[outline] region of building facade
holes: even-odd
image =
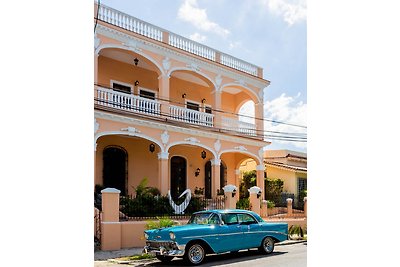
[[[263,79],[262,68],[183,37],[106,6],[94,4],[94,12],[98,16],[94,41],[94,145],[95,171],[94,184],[119,189],[122,195],[131,194],[142,179],[147,178],[149,186],[157,187],[164,196],[170,191],[172,196],[176,198],[187,189],[203,188],[205,197],[212,198],[222,191],[222,187],[227,184],[239,185],[239,168],[243,161],[250,159],[254,160],[257,173],[257,186],[264,190],[264,177],[263,148],[270,143],[263,140],[263,120],[254,119],[254,123],[243,122],[239,118],[238,113],[242,105],[250,101],[254,104],[256,118],[263,118],[263,89],[269,85],[269,81]]]

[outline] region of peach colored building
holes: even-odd
[[[225,184],[239,185],[239,167],[244,160],[251,159],[256,163],[254,167],[257,171],[257,186],[264,190],[263,175],[264,177],[263,148],[269,144],[262,138],[263,120],[255,120],[254,124],[240,121],[237,114],[244,103],[251,101],[255,109],[255,117],[263,118],[263,90],[270,82],[264,79],[262,68],[143,21],[101,4],[94,40],[94,145],[95,171],[94,184],[119,189],[122,195],[134,193],[134,188],[143,178],[147,177],[149,186],[158,187],[164,196],[170,190],[173,197],[179,195],[186,189],[204,188],[205,196],[209,198],[215,197]]]

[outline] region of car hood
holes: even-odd
[[[179,237],[180,233],[184,232],[188,234],[192,232],[196,232],[200,230],[200,231],[204,229],[208,229],[212,226],[208,225],[192,224],[185,224],[187,225],[176,226],[164,228],[155,229],[149,230],[145,230],[145,231],[149,236],[148,240],[170,240],[170,238],[169,233],[172,232]]]

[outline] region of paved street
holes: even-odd
[[[249,266],[254,267],[258,266],[279,267],[307,267],[307,243],[298,243],[289,245],[276,246],[274,252],[270,255],[260,255],[257,250],[246,251],[242,251],[236,254],[227,254],[207,256],[205,263],[200,266]],[[143,261],[128,265],[132,266],[186,266],[182,259],[176,258],[169,264],[163,264],[157,260],[153,260],[145,262]],[[121,264],[104,261],[95,261],[94,267],[121,267]]]

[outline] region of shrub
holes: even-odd
[[[267,208],[274,208],[275,207],[275,203],[273,201],[269,200],[267,200]]]
[[[161,218],[157,217],[157,221],[148,221],[145,227],[146,227],[147,230],[153,229],[164,228],[173,226],[177,224],[178,223],[174,221],[167,217],[165,217]]]
[[[248,198],[244,198],[240,199],[238,202],[237,200],[236,207],[238,209],[250,209],[250,202]]]
[[[288,232],[290,239],[304,239],[304,236],[307,232],[305,227],[304,231],[303,228],[299,225],[293,225],[289,228]]]

